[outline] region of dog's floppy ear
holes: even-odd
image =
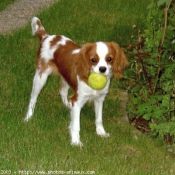
[[[128,61],[124,52],[122,48],[119,48],[121,47],[117,44],[113,42],[109,43],[109,44],[114,56],[114,59],[112,65],[112,71],[115,77],[119,79],[123,77],[122,73],[125,68],[128,64]]]
[[[90,52],[94,46],[94,44],[92,43],[88,43],[84,45],[83,45],[79,52],[76,56],[76,71],[80,78],[80,79],[85,81],[86,83],[89,76],[91,71],[90,56]]]

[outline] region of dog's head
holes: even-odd
[[[113,42],[97,42],[95,43],[89,43],[84,45],[80,50],[78,54],[77,61],[76,59],[77,73],[79,74],[80,78],[86,81],[88,77],[91,72],[94,72],[106,75],[108,77],[109,77],[113,74],[118,79],[123,77],[122,73],[128,63],[127,59],[123,51],[119,46],[119,45]]]

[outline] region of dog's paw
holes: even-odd
[[[24,122],[28,122],[29,120],[26,116],[24,119]]]
[[[83,145],[81,141],[76,141],[78,142],[71,142],[72,147],[73,146],[77,146],[82,147]]]
[[[97,127],[96,130],[97,135],[101,136],[102,137],[110,137],[110,134],[105,132],[104,128],[102,127]]]
[[[32,116],[32,113],[28,112],[30,113],[27,113],[26,117],[24,119],[25,123],[26,121],[27,123]]]
[[[106,134],[100,134],[98,135],[105,138],[110,137],[110,134],[108,133],[104,133]]]
[[[71,145],[76,146],[81,146],[79,147],[83,146],[82,141],[81,143],[80,138],[79,131],[71,129],[71,125],[69,128],[70,129],[71,141]]]
[[[77,137],[72,137],[71,144],[73,146],[78,146],[82,147],[83,145],[79,138]]]

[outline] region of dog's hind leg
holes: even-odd
[[[33,81],[33,86],[31,96],[30,102],[28,107],[28,111],[24,120],[27,121],[32,117],[34,110],[36,102],[37,102],[37,98],[40,92],[44,86],[46,82],[48,77],[51,73],[51,69],[49,68],[47,68],[41,75],[39,71],[37,68]]]

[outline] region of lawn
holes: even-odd
[[[8,5],[16,1],[17,0],[1,0],[0,3],[0,11],[4,10]]]
[[[121,91],[118,87],[120,81],[113,79],[109,93],[105,101],[103,114],[105,130],[110,133],[110,138],[100,138],[95,133],[93,104],[89,103],[83,109],[81,113],[81,139],[84,145],[82,148],[71,146],[68,128],[70,119],[69,116],[69,110],[62,104],[60,96],[58,95],[59,85],[59,81],[57,77],[51,76],[46,86],[41,93],[38,100],[33,118],[28,122],[23,121],[26,114],[31,91],[33,78],[35,71],[35,58],[39,45],[38,38],[31,36],[31,32],[30,23],[26,27],[6,36],[0,36],[0,112],[0,174],[55,174],[93,174],[108,175],[112,174],[117,175],[164,175],[175,174],[175,165],[174,156],[170,154],[166,151],[166,145],[159,141],[141,133],[127,123],[123,121],[119,97]],[[140,29],[144,29],[144,20],[147,13],[146,7],[150,1],[128,0],[94,0],[60,0],[59,2],[37,15],[42,21],[47,31],[53,34],[61,34],[73,39],[77,44],[81,45],[87,42],[92,42],[101,40],[106,41],[114,41],[118,43],[123,47],[131,41],[132,27],[135,23]]]

